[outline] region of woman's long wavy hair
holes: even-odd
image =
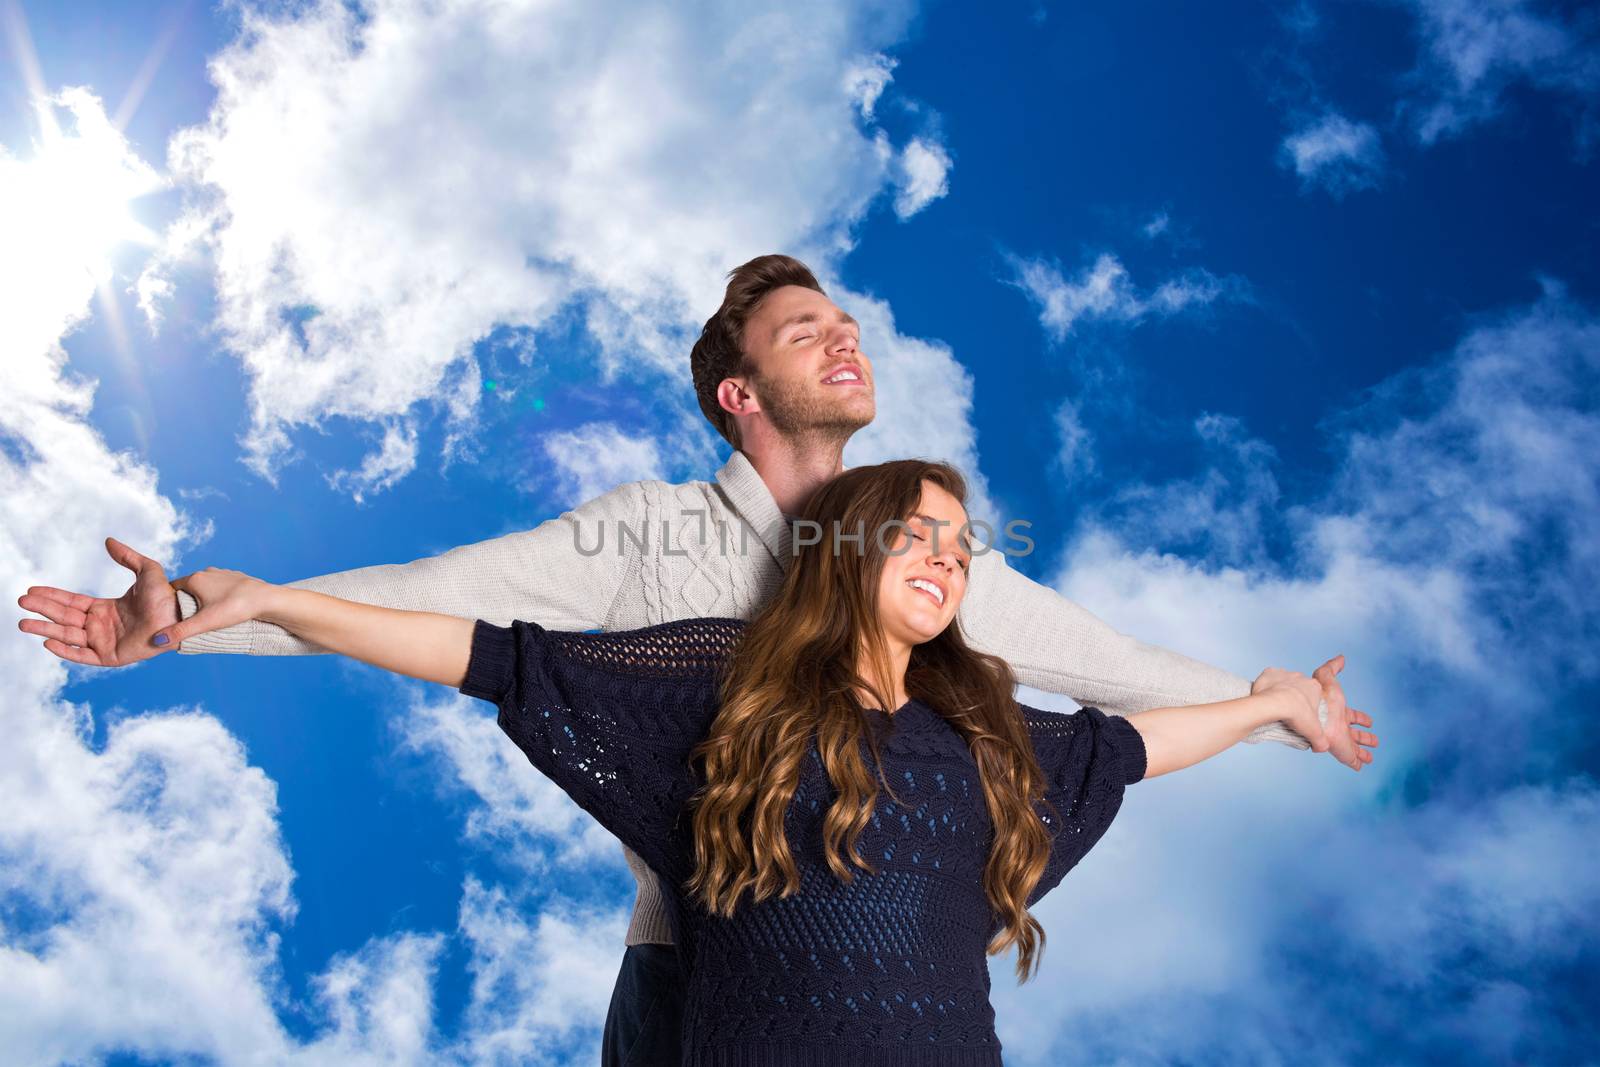
[[[847,883],[856,869],[875,870],[857,852],[858,837],[869,822],[883,781],[876,745],[856,688],[872,693],[881,709],[892,706],[872,679],[889,679],[888,654],[878,619],[878,588],[895,527],[915,514],[927,480],[965,503],[966,483],[956,468],[942,462],[904,460],[849,469],[817,489],[802,515],[823,532],[820,542],[800,547],[777,594],[749,624],[723,670],[720,712],[693,757],[701,762],[705,785],[691,801],[696,867],[687,887],[714,915],[731,916],[747,891],[755,901],[792,895],[801,883],[783,825],[813,740],[837,795],[824,818],[824,848],[830,870]],[[904,690],[943,716],[965,740],[974,756],[994,832],[982,882],[1000,927],[987,948],[994,955],[1016,945],[1018,976],[1025,980],[1034,971],[1045,935],[1027,909],[1027,899],[1045,870],[1051,841],[1036,807],[1043,794],[1043,777],[1013,694],[1014,676],[1004,660],[969,648],[954,620],[938,637],[912,648]],[[864,530],[860,543],[834,538]],[[862,656],[880,669],[863,671]]]

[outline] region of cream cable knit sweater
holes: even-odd
[[[438,612],[505,626],[520,618],[554,630],[627,630],[695,616],[749,618],[776,589],[791,556],[789,524],[751,462],[737,450],[711,481],[673,484],[652,480],[625,484],[538,526],[404,564],[372,566],[288,583],[343,598],[392,608]],[[973,555],[969,586],[957,616],[972,646],[1007,659],[1020,682],[1123,716],[1156,707],[1215,702],[1248,694],[1249,682],[1217,668],[1118,633],[1082,608],[1011,568],[1000,550]],[[179,652],[294,655],[326,652],[272,624],[252,621],[185,640]],[[671,943],[657,879],[636,856],[626,853],[639,887],[627,943]],[[1282,724],[1271,724],[1247,737],[1307,748],[1309,743]],[[180,615],[189,619],[198,607],[193,597],[179,591]]]

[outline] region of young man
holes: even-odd
[[[790,521],[816,487],[841,470],[843,446],[876,413],[872,369],[853,319],[831,302],[806,266],[785,255],[759,257],[731,272],[724,303],[708,320],[690,358],[700,408],[735,451],[711,482],[626,484],[536,527],[401,565],[380,565],[303,580],[291,585],[385,607],[439,612],[506,625],[515,619],[536,619],[549,629],[625,630],[688,617],[749,617],[774,589],[791,557]],[[1221,701],[1250,693],[1250,683],[1229,673],[1118,633],[1081,608],[1009,567],[999,549],[975,554],[959,620],[972,645],[1008,659],[1021,682],[1123,715],[1155,707]],[[108,538],[110,555],[137,574],[133,586],[118,600],[92,598],[48,587],[33,587],[18,603],[50,621],[22,620],[21,629],[45,637],[48,650],[73,662],[116,667],[165,651],[295,655],[324,651],[270,624],[250,622],[188,637],[205,626],[204,607],[172,588],[159,564]],[[603,1062],[670,1063],[677,1059],[680,983],[659,887],[653,874],[631,853],[627,858],[639,884],[627,950],[607,1021]],[[1350,724],[1372,725],[1369,718],[1346,707],[1336,676],[1337,658],[1315,672],[1325,691],[1327,742],[1337,759],[1359,771],[1374,740]],[[1277,723],[1250,736],[1307,748],[1309,742]]]

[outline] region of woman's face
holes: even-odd
[[[909,529],[893,526],[883,533],[883,543],[888,550],[878,589],[879,618],[886,638],[913,646],[927,641],[940,634],[953,619],[966,590],[968,568],[971,560],[970,540],[963,528],[968,519],[965,510],[952,494],[925,479],[916,513],[905,522]]]

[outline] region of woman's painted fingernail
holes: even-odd
[[[157,634],[153,639],[153,644],[159,646],[163,646],[169,643],[169,636],[163,633],[161,634]]]

